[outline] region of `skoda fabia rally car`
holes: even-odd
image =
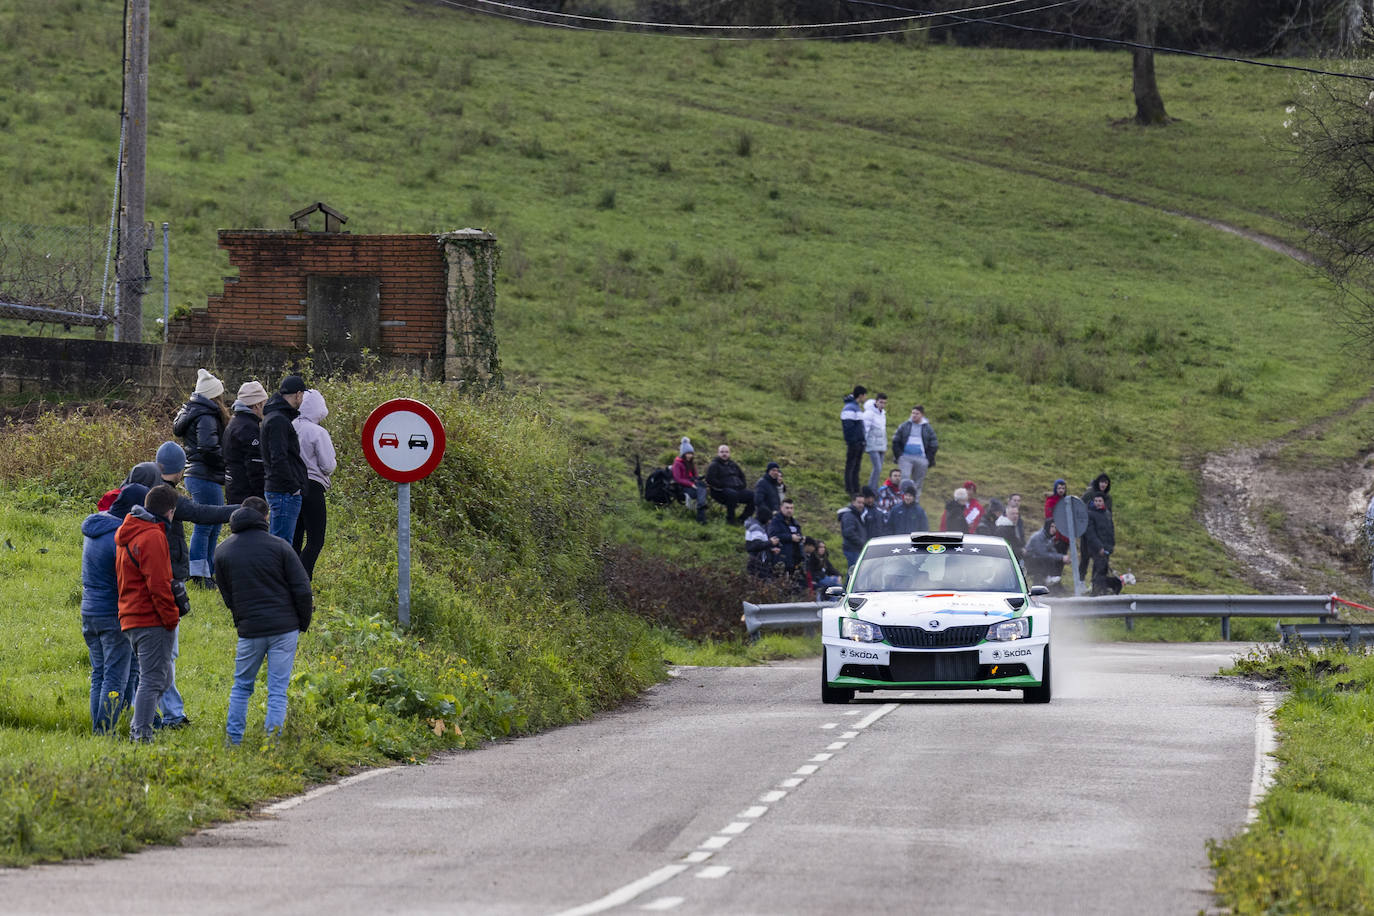
[[[1050,608],[1034,599],[1047,591],[1041,585],[1030,589],[1008,544],[1000,538],[951,532],[911,534],[870,539],[851,573],[839,604],[822,608],[822,700],[826,703],[847,703],[857,691],[927,689],[1022,689],[1026,703],[1050,702]]]

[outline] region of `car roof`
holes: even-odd
[[[885,535],[869,539],[868,544],[889,545],[901,544],[908,545],[915,539],[926,537],[935,538],[942,538],[959,537],[959,532],[916,532],[909,535]],[[962,534],[962,543],[1006,546],[1006,540],[995,536],[971,534]]]

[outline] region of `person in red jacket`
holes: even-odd
[[[130,735],[134,742],[151,742],[153,738],[153,720],[158,702],[169,681],[173,640],[180,614],[172,589],[171,556],[162,520],[170,521],[176,509],[178,495],[171,486],[164,484],[150,489],[143,506],[133,506],[115,535],[115,561],[118,590],[118,612],[121,630],[130,643],[138,662],[140,675],[134,699]]]

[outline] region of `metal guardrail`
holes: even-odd
[[[1133,617],[1220,617],[1222,640],[1231,639],[1230,623],[1231,617],[1316,617],[1325,625],[1327,618],[1339,616],[1332,595],[1192,595],[1128,594],[1096,597],[1060,597],[1040,596],[1037,600],[1050,605],[1056,612],[1077,619],[1125,618],[1129,629]],[[765,605],[743,602],[743,620],[749,638],[766,629],[807,629],[820,627],[820,609],[834,603],[805,602]]]
[[[1374,624],[1326,623],[1316,624],[1279,624],[1280,640],[1286,644],[1300,642],[1309,645],[1319,645],[1325,643],[1342,643],[1353,652],[1366,643],[1374,643]]]

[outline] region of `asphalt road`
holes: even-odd
[[[1232,644],[1071,646],[1056,633],[1055,697],[1051,705],[1023,705],[1018,693],[880,694],[844,707],[819,703],[819,660],[748,669],[686,669],[633,704],[590,722],[445,758],[429,765],[378,771],[269,807],[260,817],[201,832],[177,847],[151,849],[126,859],[0,871],[0,912],[57,914],[382,913],[534,914],[659,911],[686,914],[928,913],[933,914],[1193,914],[1212,905],[1205,842],[1244,828],[1254,781],[1260,694],[1210,676],[1242,647]]]

